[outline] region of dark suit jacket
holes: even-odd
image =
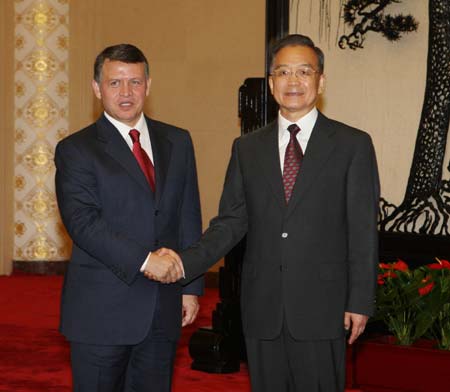
[[[343,319],[345,311],[370,315],[373,309],[378,258],[377,221],[379,186],[375,155],[370,138],[366,133],[329,119],[319,112],[289,204],[285,204],[278,145],[278,124],[273,123],[255,132],[238,138],[234,143],[220,204],[219,215],[212,220],[209,228],[199,242],[181,254],[188,279],[196,276],[226,253],[247,233],[247,245],[243,263],[241,289],[241,308],[244,333],[249,337],[268,339],[276,337],[280,332],[284,317],[292,336],[297,339],[330,339],[344,336]]]
[[[168,338],[177,339],[180,333],[181,321],[181,299],[182,287],[178,284],[161,284],[147,279],[139,271],[149,252],[162,246],[183,249],[198,239],[201,233],[201,222],[197,179],[193,146],[188,132],[166,124],[146,118],[153,150],[156,181],[156,191],[154,195],[132,152],[118,131],[103,115],[97,122],[61,141],[57,146],[55,155],[57,199],[62,219],[73,241],[73,250],[63,288],[61,310],[61,331],[69,340],[87,343],[113,345],[136,344],[148,334],[155,308],[160,306],[162,319]],[[201,294],[203,282],[199,280],[187,287],[184,293]]]

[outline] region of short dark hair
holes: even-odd
[[[126,63],[144,63],[145,73],[146,78],[149,79],[149,65],[147,60],[145,56],[141,50],[135,46],[130,44],[120,44],[106,47],[96,58],[94,65],[94,80],[98,83],[100,82],[102,69],[103,65],[106,60],[114,61],[118,61]]]
[[[291,46],[304,46],[309,47],[315,51],[318,60],[318,64],[320,73],[323,73],[324,69],[324,55],[321,49],[315,46],[314,42],[308,37],[303,35],[297,34],[291,34],[277,41],[270,47],[269,52],[269,57],[270,71],[272,70],[273,62],[276,55],[280,50],[286,47]]]

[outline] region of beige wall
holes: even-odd
[[[0,51],[1,55],[0,68],[0,114],[0,176],[1,180],[0,193],[0,274],[9,274],[11,271],[11,262],[13,251],[13,242],[14,238],[13,225],[13,173],[14,151],[13,110],[13,32],[14,26],[12,22],[14,20],[13,6],[12,2],[6,1],[0,2]]]
[[[341,50],[334,44],[338,30],[339,0],[330,0],[331,9],[330,42],[326,39],[326,30],[323,30],[322,41],[319,37],[319,2],[299,2],[299,14],[296,13],[297,7],[292,7],[290,24],[292,32],[298,32],[308,35],[325,51],[325,73],[327,77],[327,85],[322,104],[324,114],[363,129],[370,133],[374,141],[379,165],[383,198],[398,205],[403,199],[412,159],[424,96],[428,39],[428,1],[420,0],[410,0],[387,7],[386,11],[393,14],[410,13],[420,22],[418,31],[406,35],[397,42],[392,43],[379,34],[372,32],[367,33],[363,49],[353,50],[349,49]],[[341,23],[339,34],[343,33],[343,23]],[[346,32],[351,30],[346,26]]]
[[[66,2],[57,0],[45,0],[44,3],[54,7],[64,4],[69,4],[69,75],[69,107],[66,112],[69,122],[69,132],[73,132],[95,120],[101,110],[91,91],[92,67],[96,54],[107,45],[123,42],[129,42],[138,45],[146,54],[151,66],[152,87],[146,111],[155,118],[190,130],[196,150],[200,187],[204,227],[216,213],[226,167],[229,157],[232,140],[240,134],[237,106],[238,89],[246,77],[262,76],[264,71],[264,42],[265,2],[258,0],[220,2],[207,0],[168,0],[163,2],[154,0],[135,0],[124,7],[124,2],[117,0],[99,0]],[[14,17],[14,6],[22,8],[24,1],[7,0],[1,3],[1,40],[2,58],[11,59],[11,64],[2,62],[0,70],[6,82],[1,84],[1,107],[6,116],[1,119],[1,149],[7,149],[7,140],[14,140],[14,109],[8,98],[13,90],[14,32],[17,21]],[[3,230],[0,239],[2,261],[6,263],[6,269],[0,269],[0,274],[10,270],[13,237],[13,164],[14,153],[11,149],[1,155],[0,169],[5,175],[3,183],[11,182],[0,195],[0,220]],[[63,232],[59,229],[59,246],[69,246]],[[58,249],[59,254],[65,254],[64,249]],[[19,260],[29,260],[26,254]],[[32,227],[37,222],[29,222]]]
[[[246,77],[264,75],[264,56],[265,2],[258,0],[231,0],[226,2],[206,0],[185,1],[179,0],[137,0],[124,9],[122,0],[98,0],[89,2],[72,2],[70,12],[70,129],[75,130],[91,122],[101,110],[91,91],[92,65],[96,54],[106,46],[123,42],[133,43],[142,49],[149,60],[152,83],[146,111],[155,118],[187,129],[191,132],[196,153],[204,228],[217,212],[224,176],[230,153],[232,140],[240,134],[237,106],[238,89]]]
[[[163,2],[156,0],[136,0],[124,9],[122,0],[98,0],[71,3],[70,46],[70,127],[73,131],[93,120],[99,109],[90,90],[90,80],[92,76],[92,64],[96,54],[107,45],[123,42],[133,43],[142,49],[149,59],[152,84],[147,110],[153,117],[190,130],[196,150],[204,227],[216,213],[232,141],[240,132],[237,110],[237,90],[247,76],[264,76],[265,2],[260,0],[233,0],[227,1],[195,0],[191,1],[169,0]]]

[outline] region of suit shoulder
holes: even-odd
[[[236,141],[240,143],[252,143],[253,140],[262,136],[268,133],[269,132],[273,131],[276,126],[276,121],[275,121],[253,131],[247,133],[236,138]]]
[[[59,144],[74,143],[78,143],[82,142],[87,139],[93,137],[96,129],[96,123],[92,123],[86,127],[74,132],[71,134],[67,136],[57,143]]]
[[[247,138],[258,137],[267,133],[268,132],[272,131],[277,124],[277,123],[278,122],[274,121],[270,123],[253,131],[241,136],[241,138]]]
[[[96,140],[97,128],[95,123],[88,126],[69,135],[57,143],[55,150],[55,161],[58,168],[70,161],[75,162],[77,165],[81,163],[88,163],[95,154],[94,149],[95,151],[97,145]]]
[[[371,139],[370,135],[367,132],[352,126],[336,120],[328,118],[322,115],[328,126],[336,132],[340,136],[345,138],[366,139]]]

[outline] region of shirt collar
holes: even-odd
[[[130,129],[137,129],[141,135],[145,135],[147,130],[147,126],[143,112],[134,127],[130,127],[130,126],[119,121],[114,118],[106,112],[104,112],[105,117],[115,126],[125,140],[126,140],[127,144],[132,145],[131,137],[130,139],[129,134]]]
[[[106,112],[104,112],[105,117],[122,133],[126,133],[128,136],[128,132],[132,129],[136,129],[140,132],[144,130],[144,125],[145,119],[143,114],[142,112],[139,118],[139,119],[134,127],[130,127],[130,126],[117,120],[110,115]]]
[[[304,116],[295,122],[301,130],[298,135],[302,140],[308,141],[310,137],[318,116],[318,111],[316,107],[315,107]],[[287,129],[289,125],[293,124],[293,122],[288,120],[282,116],[279,111],[278,118],[278,125],[279,139],[280,143],[283,139],[290,137]]]

